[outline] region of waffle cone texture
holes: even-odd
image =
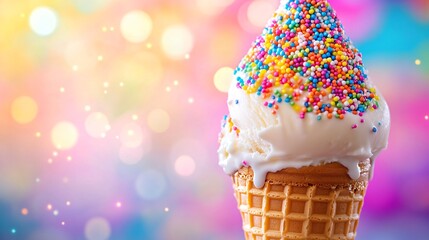
[[[360,163],[361,174],[358,180],[352,180],[347,173],[347,168],[337,163],[332,163],[319,166],[304,167],[299,169],[289,168],[273,173],[268,173],[263,188],[256,188],[253,183],[253,170],[249,167],[243,167],[233,175],[234,190],[243,222],[243,228],[246,240],[286,240],[290,239],[311,240],[328,240],[332,239],[347,240],[355,239],[359,219],[368,182],[368,177],[370,165],[369,161]]]

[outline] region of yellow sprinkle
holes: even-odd
[[[296,104],[294,106],[293,104],[293,108],[296,112],[300,112],[301,108],[301,107]]]

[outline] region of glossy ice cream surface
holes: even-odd
[[[299,168],[305,166],[317,166],[325,163],[338,162],[348,168],[349,177],[356,180],[360,175],[358,163],[370,159],[372,169],[377,155],[386,147],[390,128],[390,117],[388,107],[384,99],[368,77],[360,54],[345,34],[341,24],[328,2],[324,0],[316,0],[282,1],[281,5],[235,71],[233,83],[229,91],[228,100],[229,115],[225,117],[220,137],[219,164],[227,174],[232,174],[244,166],[250,166],[255,173],[254,182],[257,187],[263,187],[267,172],[275,172],[285,168]]]

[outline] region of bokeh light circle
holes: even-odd
[[[91,240],[108,240],[111,234],[111,228],[109,223],[106,219],[99,217],[94,217],[96,218],[92,218],[86,223],[85,228],[85,235],[86,239]]]
[[[214,84],[217,90],[221,91],[222,92],[228,92],[230,86],[233,79],[234,70],[232,68],[228,67],[223,67],[218,70],[217,71],[214,76]]]
[[[163,33],[161,42],[164,53],[171,59],[184,59],[186,54],[190,53],[193,47],[194,43],[194,38],[191,32],[187,26],[181,25],[175,25],[167,28]]]
[[[98,138],[102,138],[106,136],[106,134],[110,129],[111,128],[109,122],[107,118],[103,113],[99,112],[95,112],[93,113],[92,113],[86,118],[85,123],[85,127],[86,131],[91,137]]]
[[[65,122],[60,122],[56,124],[53,128],[51,132],[51,140],[55,147],[63,150],[73,148],[76,143],[78,139],[78,131],[74,124],[64,121]]]
[[[262,0],[254,0],[254,1],[250,3],[247,9],[247,17],[249,22],[253,25],[257,27],[264,27],[273,13],[276,9],[275,3],[273,2],[266,1]]]
[[[145,171],[139,175],[135,183],[135,187],[136,191],[141,198],[145,200],[154,200],[158,198],[164,193],[166,186],[166,182],[165,178],[160,172],[153,170],[147,170]]]
[[[138,163],[142,158],[144,153],[144,150],[142,146],[137,147],[133,148],[129,148],[124,146],[122,146],[119,151],[119,157],[122,162],[126,164],[131,165]]]
[[[147,121],[149,128],[155,132],[160,133],[164,132],[169,128],[170,122],[170,118],[169,114],[165,111],[161,109],[155,109],[148,114]]]
[[[120,26],[121,32],[124,38],[130,42],[135,43],[140,43],[146,40],[149,36],[152,30],[152,19],[148,14],[143,11],[137,10],[126,13],[127,14],[122,18]]]
[[[11,107],[11,114],[13,119],[17,122],[21,124],[25,124],[29,123],[33,121],[37,115],[38,111],[38,106],[36,102],[31,97],[25,96],[20,96],[13,101]]]
[[[138,124],[134,123],[128,123],[123,126],[120,135],[120,140],[122,144],[124,147],[133,148],[137,147],[141,145],[143,141],[143,134],[142,129]]]
[[[187,155],[182,155],[176,159],[174,167],[177,174],[181,176],[190,176],[194,173],[195,169],[196,168],[194,159]]]
[[[29,19],[29,24],[31,28],[36,34],[41,36],[45,36],[49,35],[53,33],[57,27],[58,22],[58,18],[56,12],[50,8],[46,7],[36,7],[31,13]]]

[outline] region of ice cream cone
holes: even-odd
[[[355,239],[358,224],[368,181],[370,162],[366,161],[359,164],[361,171],[360,177],[355,181],[350,178],[345,167],[337,163],[333,163],[317,166],[303,167],[299,169],[287,168],[275,173],[268,173],[263,188],[256,188],[253,183],[253,170],[249,167],[243,167],[232,176],[235,194],[243,222],[243,228],[246,240],[261,240],[312,239],[316,240],[345,239]]]
[[[233,177],[235,193],[243,220],[243,228],[247,240],[326,239],[355,239],[357,227],[367,185],[377,156],[387,145],[390,128],[390,113],[386,101],[369,78],[360,53],[347,35],[335,11],[327,0],[281,0],[280,5],[234,71],[233,82],[228,92],[228,106],[229,114],[224,117],[219,138],[219,164],[227,174]]]

